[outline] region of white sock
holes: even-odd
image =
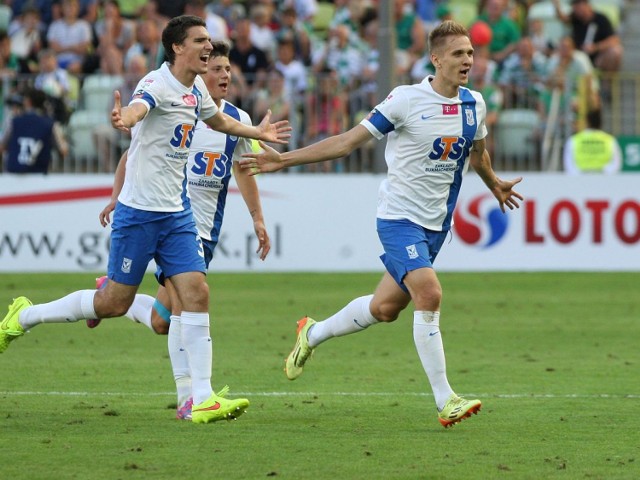
[[[176,384],[178,406],[182,406],[191,395],[192,388],[188,353],[182,346],[181,331],[181,317],[172,315],[168,335],[168,349],[172,367],[174,379]]]
[[[19,320],[20,325],[26,330],[30,329],[41,323],[60,323],[75,322],[84,319],[91,319],[97,317],[93,306],[93,301],[97,290],[80,290],[72,293],[60,299],[44,304],[35,305],[24,310],[20,313]]]
[[[150,295],[142,294],[136,294],[133,303],[125,315],[128,318],[138,323],[141,323],[153,331],[153,328],[151,322],[152,312],[152,308],[156,299]]]
[[[309,346],[315,347],[330,338],[342,336],[353,333],[359,332],[379,322],[371,313],[369,308],[373,295],[369,295],[354,299],[340,311],[323,321],[317,323],[310,328],[308,332]]]
[[[442,339],[439,327],[439,322],[440,312],[420,311],[415,311],[413,328],[414,342],[423,367],[429,379],[438,409],[442,409],[446,401],[453,392],[448,382],[446,374],[446,364]]]
[[[185,312],[184,310],[181,315],[181,332],[182,344],[188,353],[191,376],[193,399],[195,405],[202,403],[210,397],[213,392],[211,385],[212,361],[212,341],[210,336],[209,323],[209,313]]]

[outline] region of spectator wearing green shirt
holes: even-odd
[[[490,54],[492,59],[501,65],[508,55],[515,51],[518,42],[521,36],[521,32],[519,26],[507,14],[507,4],[506,0],[487,0],[485,9],[478,19],[487,23],[490,27],[492,31],[492,39],[489,48]]]

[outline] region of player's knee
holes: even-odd
[[[398,317],[400,313],[405,307],[405,306],[394,304],[395,303],[376,304],[372,302],[370,307],[372,315],[380,322],[387,322],[387,323],[395,321]]]
[[[152,326],[154,332],[155,332],[159,335],[168,335],[169,333],[169,324],[163,321],[162,323],[154,323],[152,320],[151,324],[151,328]]]

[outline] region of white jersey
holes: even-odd
[[[209,93],[201,77],[197,76],[193,86],[187,88],[175,78],[165,62],[160,68],[149,73],[138,83],[130,104],[141,103],[148,108],[147,115],[132,128],[132,138],[129,150],[124,184],[118,200],[127,206],[147,211],[174,212],[184,210],[185,195],[185,168],[197,118],[209,118],[216,114],[218,110]]]
[[[228,135],[212,129],[203,122],[198,121],[190,150],[187,167],[188,192],[198,232],[201,238],[217,242],[223,218],[228,186],[232,173],[233,162],[241,159],[243,154],[251,151],[251,141],[246,138]],[[223,100],[220,109],[226,114],[247,125],[252,125],[251,119],[246,112]]]
[[[486,109],[485,103],[480,93],[461,87],[457,98],[446,98],[435,92],[431,85],[432,76],[428,76],[419,84],[397,87],[361,122],[378,140],[389,134],[385,151],[388,175],[379,188],[377,217],[383,219],[407,219],[430,230],[443,231],[450,229],[452,222],[452,216],[460,188],[463,174],[467,171],[469,151],[473,141],[484,138],[488,133],[485,125]]]

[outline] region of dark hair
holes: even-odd
[[[600,109],[596,108],[588,111],[586,118],[587,123],[587,127],[595,129],[602,129],[602,113]]]
[[[173,44],[182,44],[188,36],[188,30],[193,27],[200,26],[207,28],[205,21],[199,17],[191,15],[182,15],[173,18],[168,22],[162,33],[162,43],[165,50],[165,54],[170,64],[173,64],[175,60],[175,53],[173,49]]]
[[[23,95],[24,97],[29,99],[33,108],[39,110],[44,110],[47,98],[46,94],[42,91],[34,88],[27,88]]]
[[[445,39],[450,36],[464,36],[469,37],[469,34],[466,28],[462,25],[454,21],[448,20],[440,24],[430,32],[428,39],[429,47],[429,51],[432,52],[443,45]]]
[[[225,57],[229,57],[230,47],[228,43],[219,39],[218,41],[212,41],[211,43],[213,48],[210,55],[211,58],[221,57],[219,56]]]

